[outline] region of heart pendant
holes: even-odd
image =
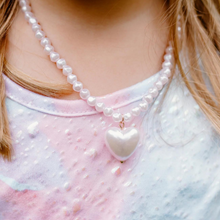
[[[117,159],[121,161],[124,161],[130,157],[134,152],[135,151],[139,141],[140,135],[139,136],[139,131],[135,128],[131,127],[125,128],[122,130],[121,129],[116,127],[111,127],[113,128],[109,128],[105,133],[105,141],[106,145],[113,156]]]

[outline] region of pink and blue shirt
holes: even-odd
[[[126,126],[133,126],[139,129],[141,133],[141,140],[135,153],[125,162],[121,163],[112,156],[104,144],[104,133],[109,126],[119,126],[113,120],[96,111],[93,107],[88,106],[84,100],[62,100],[43,96],[32,92],[23,88],[4,75],[6,87],[6,103],[14,151],[12,162],[0,160],[0,220],[134,220],[220,220],[220,138],[202,112],[181,80],[178,76],[173,80],[164,101],[162,101],[165,88],[147,112],[143,112]],[[132,86],[98,98],[106,104],[121,112],[125,113],[140,102],[143,96],[155,82],[160,73],[160,72],[147,79]]]

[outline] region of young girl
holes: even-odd
[[[216,0],[48,0],[0,0],[0,95],[1,99],[0,120],[0,220],[116,220],[220,220],[220,214],[220,86],[220,2]]]

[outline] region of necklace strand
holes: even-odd
[[[165,51],[164,60],[162,66],[162,70],[160,76],[154,84],[154,86],[150,88],[148,92],[142,97],[142,102],[136,107],[132,108],[130,112],[123,114],[114,111],[113,108],[107,106],[102,102],[97,102],[96,97],[90,95],[89,89],[83,88],[83,83],[77,80],[77,76],[73,74],[72,68],[66,63],[65,59],[61,58],[59,54],[55,50],[51,43],[51,42],[42,29],[36,18],[31,10],[30,4],[28,0],[19,0],[19,3],[23,12],[24,12],[25,18],[31,26],[36,38],[40,41],[40,43],[44,48],[45,53],[49,56],[51,61],[55,63],[58,69],[62,70],[63,74],[67,77],[67,82],[71,84],[74,91],[79,92],[82,99],[86,101],[89,106],[93,106],[99,112],[103,112],[105,116],[110,117],[116,122],[120,122],[123,117],[125,122],[129,122],[133,117],[139,116],[140,112],[148,110],[148,105],[152,103],[154,99],[158,96],[159,92],[168,82],[171,75],[171,70],[173,66],[173,48],[170,41]],[[179,33],[181,31],[180,26],[178,28]]]
[[[94,107],[97,112],[103,112],[104,115],[108,117],[112,117],[114,122],[119,122],[119,128],[115,127],[111,127],[106,130],[105,135],[105,141],[106,145],[110,152],[114,157],[122,162],[128,159],[134,152],[139,142],[140,138],[139,132],[136,128],[132,127],[125,127],[125,122],[129,122],[134,117],[139,116],[141,112],[144,112],[148,110],[148,107],[156,98],[165,85],[168,83],[171,76],[171,71],[174,65],[173,48],[170,40],[165,51],[164,60],[162,64],[162,68],[159,76],[153,86],[149,89],[147,93],[143,95],[142,100],[139,105],[131,109],[131,111],[124,114],[117,112],[111,107],[105,106],[104,102],[98,102],[96,97],[90,95],[90,91],[88,89],[84,88],[82,82],[78,81],[77,76],[73,74],[73,70],[60,55],[56,52],[49,39],[46,35],[41,26],[38,22],[36,18],[31,10],[30,4],[28,0],[19,0],[19,3],[27,21],[31,26],[36,38],[40,41],[40,43],[44,48],[45,53],[49,56],[51,61],[56,64],[57,68],[61,70],[63,74],[67,77],[67,82],[71,84],[74,91],[79,92],[81,98],[86,101],[88,105]],[[180,16],[178,16],[177,30],[180,39],[181,36],[181,27]]]

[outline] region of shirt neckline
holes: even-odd
[[[19,103],[22,105],[34,110],[49,114],[60,116],[80,116],[85,115],[98,114],[94,107],[89,106],[85,101],[81,99],[77,100],[66,100],[49,97],[46,97],[28,90],[17,84],[10,79],[3,73],[3,77],[5,82],[6,94],[7,98]],[[140,82],[133,85],[116,91],[105,95],[96,97],[98,101],[104,102],[106,106],[112,107],[113,109],[117,109],[130,104],[131,103],[141,100],[144,94],[146,94],[156,81],[160,74],[162,69],[156,73]]]

